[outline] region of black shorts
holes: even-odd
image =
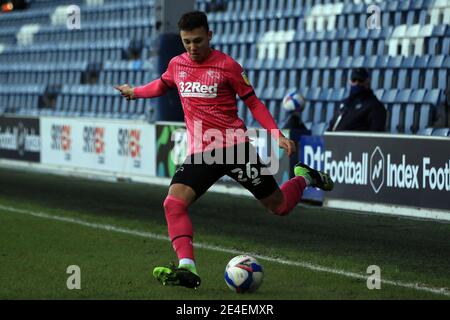
[[[253,146],[249,142],[233,146],[233,147],[196,154],[193,154],[187,157],[184,162],[176,171],[172,179],[171,184],[183,184],[191,187],[195,191],[197,199],[204,194],[212,185],[222,177],[226,175],[232,178],[248,190],[258,199],[266,198],[278,189],[278,185],[272,174],[261,174],[261,170],[267,167],[261,160]]]

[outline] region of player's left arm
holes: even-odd
[[[285,137],[278,127],[274,119],[267,108],[256,95],[252,86],[246,76],[241,66],[234,60],[230,59],[229,72],[229,77],[230,83],[233,88],[250,110],[255,119],[259,122],[264,129],[269,130],[273,138],[278,141],[280,148],[284,149],[289,156],[296,150],[295,143],[291,140]]]
[[[285,137],[278,127],[274,119],[267,108],[257,96],[254,94],[246,98],[244,101],[247,106],[250,110],[255,119],[260,123],[263,128],[270,131],[271,135],[278,141],[280,147],[286,151],[289,156],[296,151],[295,142]]]

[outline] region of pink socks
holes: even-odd
[[[283,184],[280,188],[284,196],[284,200],[281,206],[277,210],[276,214],[284,216],[288,214],[298,203],[302,199],[303,192],[307,185],[304,177],[298,176],[289,180]]]
[[[168,227],[169,236],[172,242],[172,245],[177,254],[179,260],[186,258],[194,260],[193,243],[192,244],[193,234],[193,227],[187,212],[187,203],[183,200],[170,195],[165,198],[164,204],[165,214]]]

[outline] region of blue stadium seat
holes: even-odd
[[[388,111],[390,111],[390,121],[389,126],[390,130],[388,130],[392,133],[398,133],[402,132],[403,124],[401,117],[401,105],[399,104],[394,104],[390,109],[388,106]]]
[[[398,133],[411,133],[414,120],[414,105],[405,106],[410,100],[412,89],[404,89],[400,90],[392,106],[391,111],[391,132]]]
[[[378,89],[374,91],[375,96],[379,99],[378,100],[382,101],[382,99],[384,95],[385,90],[383,89]]]
[[[85,106],[84,107],[83,114],[81,114],[85,117],[88,117],[93,118],[97,116],[99,106],[100,96],[96,87],[97,86],[90,86],[90,88],[88,88],[88,94],[90,95],[91,99],[90,98],[90,103]]]
[[[313,123],[311,127],[311,134],[316,136],[320,136],[323,135],[326,130],[328,126],[329,125],[325,122],[320,122],[322,123]]]
[[[104,113],[105,111],[105,116],[109,118],[117,118],[119,117],[117,108],[118,104],[117,103],[118,99],[105,88],[104,90],[105,98],[105,106]]]
[[[301,69],[303,70],[299,71],[298,72],[300,75],[300,80],[299,87],[303,88],[310,87],[311,77],[311,71],[307,69]],[[295,72],[290,72],[289,85],[290,86],[293,84],[297,87],[297,83],[293,83],[292,84],[292,80],[295,80],[294,75],[296,75],[298,71],[293,71]]]
[[[423,129],[427,127],[431,124],[432,111],[432,107],[429,105],[421,105],[419,111],[419,130]]]
[[[97,101],[97,105],[93,108],[95,113],[94,116],[97,117],[107,117],[106,114],[106,107],[105,103],[106,99],[104,92],[103,86],[99,85],[92,89],[98,99]]]
[[[404,111],[405,112],[404,123],[404,133],[409,134],[415,133],[418,129],[414,126],[415,116],[415,106],[412,104],[407,104]]]
[[[439,76],[439,70],[443,67],[445,59],[445,56],[441,55],[442,56],[432,56],[428,62],[427,71],[426,70],[425,81],[425,87],[430,89],[435,88],[445,89],[446,85],[445,73],[442,74],[443,79],[439,79],[438,74]]]
[[[415,133],[419,130],[422,129],[425,124],[421,124],[420,119],[421,115],[428,111],[422,107],[425,107],[422,105],[426,95],[426,89],[413,90],[413,91],[410,97],[409,102],[406,107],[405,116],[405,132],[410,133]]]
[[[397,126],[399,125],[400,121],[400,111],[401,109],[399,104],[398,103],[394,109],[393,105],[396,100],[397,95],[399,90],[397,89],[390,89],[385,91],[381,101],[387,106],[388,115],[387,124],[388,122],[389,131],[394,132],[398,132],[398,130]]]
[[[441,90],[439,89],[431,89],[433,90],[429,90],[425,97],[424,102],[426,104],[428,104],[432,106],[437,106],[440,100],[441,94]]]
[[[420,130],[430,126],[433,112],[434,108],[438,105],[441,94],[441,90],[437,89],[432,89],[434,90],[429,90],[425,95],[425,97],[422,104],[420,104],[419,115],[419,122],[418,129]]]
[[[344,93],[345,89],[343,88],[336,88],[332,89],[329,97],[330,101],[337,102],[339,102],[343,100],[345,96],[344,97]]]
[[[424,100],[426,95],[427,91],[426,89],[419,89],[417,90],[413,90],[409,99],[409,101],[410,103],[419,104],[423,103]]]
[[[401,104],[405,104],[409,102],[410,102],[411,97],[412,93],[412,89],[402,89],[404,90],[400,90],[396,98],[396,102],[403,103]]]
[[[389,68],[400,68],[402,65],[403,61],[403,57],[401,56],[390,56],[392,57],[388,57],[387,66]]]
[[[328,51],[328,41],[320,41],[318,45],[319,45],[318,56],[321,57],[327,57],[329,56]]]
[[[390,90],[385,90],[384,97],[383,95],[382,101],[387,104],[391,104],[395,102],[396,100],[397,95],[399,91],[398,89],[388,89]]]
[[[400,67],[406,69],[414,68],[415,66],[415,64],[416,56],[406,56],[408,57],[403,57]]]
[[[62,116],[64,113],[64,107],[67,105],[68,101],[67,102],[69,86],[65,85],[61,88],[61,91],[59,95],[58,95],[56,99],[54,115],[58,116]]]
[[[416,19],[416,15],[415,11],[411,10],[406,13],[406,23],[407,25],[411,25],[415,24]]]
[[[389,68],[385,70],[383,78],[383,84],[382,88],[386,90],[396,87],[393,85],[394,81],[394,74],[397,72],[393,70],[395,69],[389,69]]]
[[[287,91],[288,79],[287,80],[288,75],[287,70],[281,70],[278,74],[278,81],[276,81],[275,85],[276,89],[273,95],[273,98],[279,100],[283,99]],[[295,80],[292,81],[295,82]]]
[[[320,69],[316,69],[312,71],[311,87],[319,87],[323,86],[323,81],[321,81],[321,76],[322,72]]]
[[[337,105],[339,105],[335,102],[328,102],[327,104],[326,102],[325,113],[325,122],[329,123],[331,121],[335,114]]]
[[[93,96],[91,93],[91,87],[87,86],[83,86],[81,90],[79,102],[80,103],[80,107],[78,108],[78,112],[80,112],[80,115],[84,115],[84,114],[89,112],[91,108],[91,103]]]
[[[450,70],[450,56],[447,56],[445,59],[445,60],[443,64],[443,68],[448,70],[449,68]]]
[[[302,122],[306,123],[307,122],[312,122],[312,118],[311,113],[312,108],[311,106],[313,103],[313,101],[306,100],[304,109],[303,110],[301,114],[301,116]],[[283,109],[285,108],[281,108],[281,111],[285,110]],[[280,116],[281,118],[281,115]]]
[[[315,101],[319,100],[319,98],[321,94],[321,88],[314,87],[309,90],[305,97],[307,101]]]
[[[334,83],[332,87],[335,88],[341,88],[347,85],[345,80],[344,71],[343,69],[336,69],[334,73]]]
[[[72,94],[69,106],[68,115],[72,117],[79,117],[82,115],[83,109],[83,103],[89,103],[89,101],[90,97],[86,94],[87,88],[86,86],[80,86],[73,86],[72,89]],[[86,98],[88,99],[83,99]]]
[[[279,125],[282,123],[282,119],[279,119],[279,112],[280,114],[279,106],[280,102],[276,100],[272,99],[267,103],[267,107],[272,116]]]
[[[426,128],[421,129],[417,131],[417,134],[420,135],[424,135],[428,136],[432,135],[432,133],[434,129],[435,128],[430,127],[426,127]]]
[[[325,102],[319,101],[314,104],[313,112],[313,116],[312,121],[316,124],[321,122],[324,120],[326,111],[325,106]]]
[[[445,137],[450,136],[450,128],[437,128],[439,129],[435,129],[432,133],[433,136],[441,136]]]
[[[150,114],[150,110],[151,111],[154,109],[150,101],[149,103],[150,105],[148,109],[149,112],[147,112],[145,104],[146,103],[144,99],[139,99],[138,101],[137,99],[136,114],[136,119],[141,120],[145,120],[153,122],[152,116],[154,115]]]
[[[394,84],[394,87],[396,87],[399,89],[411,88],[411,69],[407,68],[403,68],[398,70],[398,74],[396,82],[396,84]]]
[[[441,54],[445,54],[444,55],[448,52],[450,52],[450,31],[448,35],[442,38],[442,45]],[[450,30],[450,28],[448,29],[449,30]]]

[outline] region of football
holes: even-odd
[[[284,109],[288,112],[299,112],[303,111],[305,104],[305,99],[301,94],[296,91],[293,91],[285,96],[282,102],[282,105]]]
[[[263,281],[264,273],[262,265],[254,258],[250,256],[246,255],[239,255],[230,260],[227,265],[225,269],[225,281],[229,288],[234,291],[238,293],[248,293],[256,291],[261,285]]]

